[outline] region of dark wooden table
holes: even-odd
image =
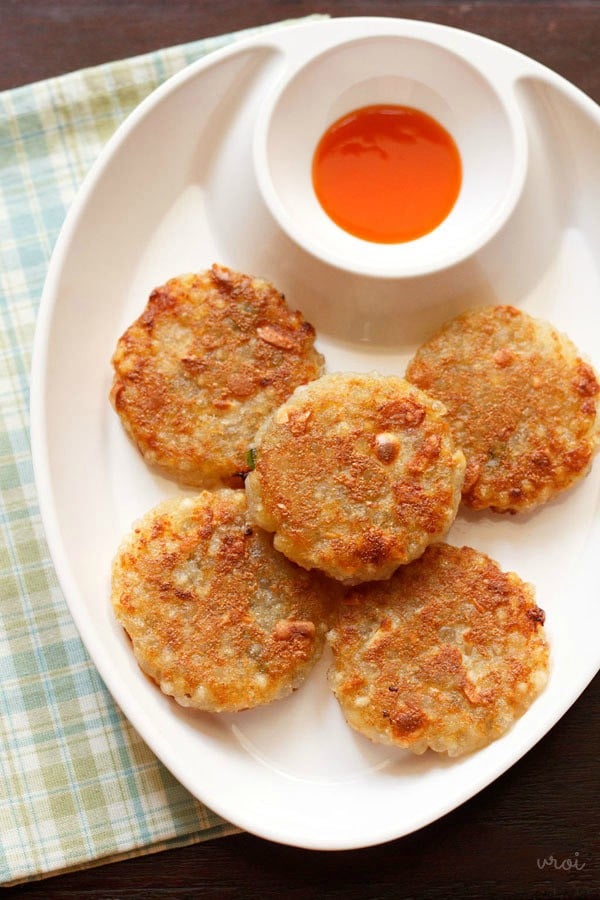
[[[316,897],[363,898],[596,898],[600,896],[600,834],[599,797],[600,679],[596,679],[565,717],[530,753],[487,789],[448,816],[411,836],[376,848],[340,853],[311,852],[276,845],[248,835],[224,838],[186,848],[65,875],[13,889],[8,893],[29,898],[107,898],[293,898]],[[79,68],[241,28],[317,12],[341,15],[382,15],[429,20],[470,30],[514,47],[553,68],[600,102],[600,0],[477,0],[470,2],[335,0],[255,0],[245,3],[233,0],[0,0],[0,90]],[[578,860],[578,868],[539,867],[551,855],[557,863]]]

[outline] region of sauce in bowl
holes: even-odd
[[[336,121],[326,130],[318,144],[313,157],[312,178],[315,193],[323,209],[338,226],[356,237],[379,243],[400,243],[414,240],[434,230],[448,215],[456,202],[462,182],[462,166],[459,151],[451,135],[432,117],[417,109],[398,105],[376,104],[352,111]]]

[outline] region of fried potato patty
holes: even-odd
[[[508,305],[473,309],[446,323],[417,353],[407,368],[406,379],[441,401],[448,408],[448,419],[458,445],[464,449],[467,465],[463,491],[464,503],[476,509],[490,507],[497,511],[517,512],[535,507],[577,482],[588,470],[600,439],[598,408],[600,386],[592,367],[582,360],[571,341],[548,324]]]
[[[503,573],[492,559],[470,548],[438,544],[428,548],[421,558],[398,570],[388,582],[357,586],[348,593],[328,638],[335,658],[329,673],[330,684],[349,724],[375,742],[393,744],[419,754],[430,748],[454,757],[480,748],[501,736],[535,699],[546,683],[550,656],[543,629],[544,613],[535,605],[533,590],[513,573]]]
[[[125,428],[147,462],[172,479],[195,486],[231,485],[237,473],[247,472],[246,450],[262,420],[291,394],[295,387],[320,376],[324,359],[314,348],[315,331],[299,312],[290,311],[282,295],[270,283],[214,265],[208,272],[174,278],[152,292],[143,313],[119,339],[113,358],[115,374],[110,399]]]
[[[116,616],[131,638],[134,653],[141,668],[169,695],[182,705],[209,711],[235,711],[263,704],[288,695],[302,683],[322,652],[327,628],[328,594],[324,581],[295,566],[273,549],[271,536],[250,524],[244,492],[224,489],[214,492],[203,492],[194,498],[175,498],[165,501],[140,520],[122,544],[113,565],[112,602]]]
[[[387,578],[399,566],[420,555],[428,544],[446,534],[455,516],[460,497],[465,463],[463,453],[455,448],[449,426],[445,423],[443,406],[398,377],[377,375],[331,374],[297,390],[262,427],[256,437],[256,467],[245,480],[251,516],[263,528],[275,532],[274,546],[301,566],[323,570],[327,575],[350,584],[362,581]]]

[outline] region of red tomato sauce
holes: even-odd
[[[414,240],[432,231],[446,218],[457,200],[462,180],[462,165],[458,149],[451,135],[433,118],[417,109],[396,105],[372,105],[353,111],[332,124],[319,141],[313,158],[312,179],[317,198],[325,211],[336,224],[354,236],[377,243],[396,243]]]

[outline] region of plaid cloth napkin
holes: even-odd
[[[237,830],[194,799],[157,760],[115,706],[80,641],[57,582],[43,534],[34,485],[29,439],[28,384],[36,313],[51,252],[67,210],[83,178],[109,136],[133,108],[160,83],[186,65],[238,38],[281,24],[195,42],[0,93],[0,747],[0,884],[14,883],[233,833]]]

